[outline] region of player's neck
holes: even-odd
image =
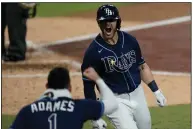
[[[55,99],[59,97],[65,97],[72,98],[72,96],[69,90],[67,89],[58,89],[56,90],[54,89],[49,88],[47,89],[46,90],[40,98],[46,97],[45,96],[46,94],[51,92],[52,93],[54,97],[52,98],[56,98]]]
[[[118,32],[116,31],[113,37],[114,38],[108,39],[106,39],[102,34],[102,38],[106,41],[105,42],[111,45],[113,45],[117,44],[118,38]]]

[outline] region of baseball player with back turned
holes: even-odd
[[[117,129],[151,129],[151,118],[147,103],[145,97],[143,89],[141,85],[141,79],[149,87],[154,95],[159,106],[162,107],[166,105],[166,99],[157,85],[155,81],[151,71],[148,65],[145,61],[141,53],[140,47],[135,37],[125,32],[120,30],[121,24],[121,18],[118,9],[113,5],[106,4],[98,8],[96,20],[101,31],[92,42],[85,52],[81,69],[83,71],[90,66],[94,67],[95,69],[116,96],[119,105],[118,109],[114,112],[107,115],[115,127]],[[96,99],[96,95],[94,89],[95,82],[87,78],[83,74],[84,93],[86,98],[92,99]],[[103,129],[103,125],[107,123],[101,119],[97,121],[92,121],[94,128]]]
[[[73,99],[70,93],[71,89],[69,71],[65,68],[60,67],[56,67],[49,72],[48,78],[48,82],[46,86],[47,89],[40,98],[40,99],[30,104],[23,107],[17,115],[13,123],[9,129],[81,129],[85,121],[90,120],[96,120],[100,118],[104,114],[108,114],[114,112],[118,107],[118,103],[116,100],[116,98],[112,92],[104,82],[93,68],[88,68],[84,71],[84,75],[90,79],[96,82],[99,87],[100,93],[103,100],[100,102],[95,100],[77,99]]]

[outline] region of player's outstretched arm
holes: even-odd
[[[88,78],[94,81],[95,81],[99,88],[102,102],[104,103],[104,114],[109,114],[114,112],[118,107],[118,101],[117,103],[116,98],[113,93],[108,87],[105,83],[100,77],[94,69],[95,68],[90,67],[86,69],[83,74]]]
[[[166,105],[166,99],[159,88],[158,87],[155,81],[152,73],[149,67],[146,63],[143,63],[143,64],[139,66],[140,72],[141,77],[144,82],[145,83],[146,83],[155,95],[159,106],[162,107]]]

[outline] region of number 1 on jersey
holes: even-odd
[[[48,118],[49,125],[50,125],[49,129],[57,129],[57,125],[56,120],[57,122],[57,114],[56,113],[52,113]]]

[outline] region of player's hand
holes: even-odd
[[[154,96],[155,95],[157,100],[157,104],[161,107],[164,107],[165,106],[167,101],[163,94],[160,90],[158,90],[154,92]]]
[[[100,78],[96,71],[95,72],[94,68],[90,67],[86,69],[83,73],[83,75],[92,80],[95,81]]]
[[[93,129],[106,129],[107,127],[107,123],[102,119],[101,119],[94,121],[92,120],[91,122],[93,126]]]

